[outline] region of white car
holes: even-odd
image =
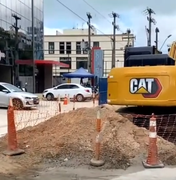
[[[68,97],[72,99],[75,95],[77,101],[80,102],[84,101],[84,100],[92,97],[92,90],[91,88],[83,87],[82,85],[74,83],[64,83],[55,87],[47,89],[45,89],[43,93],[43,97],[47,99],[48,100],[53,100],[60,97],[61,99],[65,97],[66,96],[70,96]]]
[[[12,101],[15,109],[19,109],[35,107],[39,104],[39,98],[35,95],[31,93],[22,91],[22,90],[13,85],[8,83],[0,82],[0,107],[8,107],[10,98],[12,98]]]

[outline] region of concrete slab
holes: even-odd
[[[66,180],[114,180],[163,180],[167,179],[168,180],[174,180],[176,179],[176,175],[175,174],[176,168],[153,169],[141,169],[141,167],[130,167],[129,169],[125,170],[110,169],[108,170],[101,170],[97,168],[92,169],[84,168],[71,168],[55,167],[51,167],[42,171],[36,172],[33,178],[30,177],[30,180],[49,180],[47,179],[57,180],[59,179]]]
[[[175,180],[176,178],[176,173],[175,175],[176,168],[165,168],[163,169],[146,169],[140,172],[138,172],[130,174],[115,178],[111,179],[112,180],[141,180],[166,180],[164,179],[171,180]]]

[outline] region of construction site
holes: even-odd
[[[157,140],[158,152],[156,152],[157,157],[150,157],[154,152],[150,152],[149,128],[149,122],[152,116],[145,116],[146,120],[144,122],[144,114],[142,122],[139,121],[140,116],[134,117],[131,112],[134,109],[115,105],[114,106],[105,104],[99,106],[97,101],[81,103],[71,101],[64,105],[63,102],[57,101],[48,102],[41,99],[40,104],[40,108],[32,110],[13,110],[13,107],[9,106],[7,114],[8,129],[7,134],[0,139],[0,151],[2,152],[0,156],[1,161],[0,166],[0,179],[9,178],[13,180],[17,177],[22,179],[31,180],[39,178],[45,179],[47,176],[46,172],[51,173],[54,168],[60,172],[60,179],[98,179],[97,173],[102,173],[102,177],[106,179],[111,179],[117,177],[121,174],[128,173],[128,169],[132,168],[132,171],[141,171],[143,168],[142,163],[145,159],[149,163],[156,163],[152,161],[160,161],[165,165],[176,165],[175,126],[174,128],[175,120],[171,115],[169,119],[162,116],[154,118],[157,122],[158,136]],[[42,171],[44,171],[46,177],[42,176]],[[92,170],[94,175],[88,175]],[[47,177],[53,177],[49,173]],[[162,120],[166,123],[161,123]],[[137,117],[138,121],[135,121]]]
[[[5,38],[6,47],[3,52],[14,51],[15,55],[9,64],[5,64],[7,57],[3,55],[3,61],[1,81],[9,82],[14,85],[11,91],[2,83],[0,102],[3,106],[0,110],[0,180],[124,180],[146,180],[150,179],[157,180],[166,179],[171,180],[175,179],[176,157],[176,69],[176,42],[173,41],[166,54],[161,53],[166,41],[173,35],[169,34],[158,49],[159,28],[155,28],[155,46],[152,45],[152,29],[156,22],[153,16],[155,12],[149,7],[143,13],[147,15],[148,27],[145,27],[147,38],[147,46],[135,46],[134,42],[136,38],[130,29],[121,34],[116,34],[116,31],[122,31],[116,21],[121,18],[115,11],[108,15],[111,19],[110,23],[113,33],[107,34],[93,26],[98,24],[92,22],[92,13],[86,13],[86,20],[79,13],[58,0],[59,5],[65,8],[62,12],[68,11],[87,25],[89,29],[68,29],[59,34],[57,30],[55,35],[44,35],[43,14],[43,2],[37,7],[33,0],[27,4],[16,1],[15,7],[20,6],[25,12],[30,10],[29,17],[21,15],[27,29],[31,31],[30,36],[30,57],[25,49],[18,48],[18,30],[22,27],[17,25],[21,18],[16,15],[11,16],[16,19],[12,28],[15,28],[15,41],[14,48],[9,49],[7,43],[9,39]],[[17,8],[11,10],[4,4],[0,3],[6,13],[6,8],[11,12],[18,12]],[[18,80],[23,84],[28,85],[29,89],[15,85]],[[81,5],[85,4],[101,15],[96,9],[84,0]],[[25,52],[24,58],[18,57],[19,51]],[[35,23],[38,28],[38,36],[35,36]],[[19,67],[23,67],[24,72],[20,74]],[[30,66],[27,74],[25,66]],[[70,17],[64,16],[63,22]],[[49,20],[54,19],[54,14]],[[40,17],[35,17],[36,13]],[[9,22],[5,25],[9,27]],[[31,23],[31,27],[27,26]]]

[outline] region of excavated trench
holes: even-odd
[[[149,123],[151,116],[152,113],[154,113],[156,119],[157,125],[157,134],[166,140],[175,144],[176,144],[176,107],[134,107],[131,107],[127,108],[123,108],[118,111],[121,115],[128,117],[130,117],[130,119],[133,123],[139,127],[143,127],[147,129],[149,129]]]

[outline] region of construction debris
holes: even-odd
[[[18,140],[20,144],[19,147],[25,149],[26,153],[24,157],[29,163],[29,158],[32,164],[38,161],[56,162],[58,165],[67,166],[80,166],[89,165],[90,161],[94,155],[95,140],[96,134],[96,118],[97,108],[82,108],[68,113],[64,113],[52,118],[49,120],[34,127],[27,128],[18,132]],[[102,121],[105,126],[103,134],[103,140],[101,150],[102,159],[105,160],[105,164],[102,168],[122,168],[124,169],[135,163],[140,163],[145,156],[148,149],[148,131],[144,128],[140,128],[134,125],[131,121],[115,112],[113,108],[102,107],[101,114]],[[175,145],[160,138],[158,138],[158,146],[160,159],[165,163],[169,165],[176,165],[176,147]]]

